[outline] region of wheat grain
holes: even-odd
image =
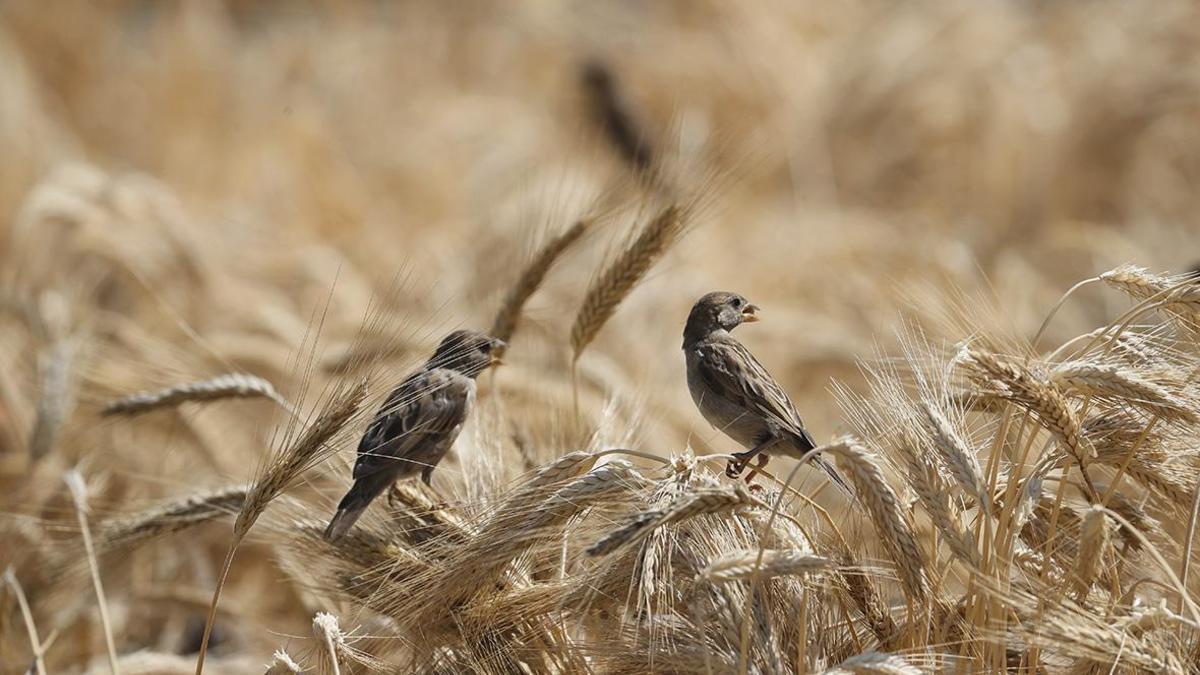
[[[257,376],[241,373],[231,373],[200,381],[191,382],[153,391],[139,392],[113,401],[106,405],[100,413],[105,416],[123,415],[132,416],[167,407],[173,407],[186,402],[205,402],[235,398],[268,398],[290,412],[294,412],[294,408],[276,389],[268,380]]]
[[[503,342],[508,343],[517,327],[525,303],[541,285],[546,275],[559,257],[588,231],[591,225],[590,220],[579,220],[566,230],[548,241],[538,252],[525,268],[507,293],[495,317],[489,334]]]
[[[616,310],[621,301],[628,295],[654,264],[680,238],[686,223],[686,210],[677,204],[667,207],[645,226],[637,237],[589,286],[571,329],[570,340],[573,351],[573,357],[576,361]]]

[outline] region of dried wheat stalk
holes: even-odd
[[[103,587],[100,576],[99,567],[87,518],[88,508],[86,484],[78,471],[73,470],[65,473],[64,478],[72,497],[91,572],[93,585],[97,600],[106,642],[111,672],[115,675],[120,673],[113,631]]]
[[[570,339],[573,351],[573,358],[577,360],[599,331],[615,311],[617,307],[656,262],[678,239],[684,230],[686,219],[685,208],[672,204],[659,213],[642,231],[639,235],[590,285],[573,324]]]
[[[23,589],[13,570],[10,566],[4,572],[3,579],[12,591],[17,600],[30,642],[33,655],[33,665],[36,669],[38,675],[46,675],[45,663],[41,653],[42,645],[32,612]]]
[[[587,232],[591,224],[589,220],[579,220],[575,224],[546,243],[525,268],[516,282],[509,290],[493,322],[490,335],[508,343],[519,322],[523,308],[526,302],[540,286],[548,272],[559,257]]]
[[[1189,321],[1193,326],[1200,317],[1200,291],[1195,284],[1181,284],[1182,280],[1151,273],[1147,269],[1132,265],[1123,265],[1099,276],[1102,280],[1111,286],[1139,300],[1147,300],[1156,296],[1170,314],[1181,320]]]
[[[230,373],[209,379],[177,385],[156,391],[140,392],[112,401],[100,413],[105,416],[122,415],[131,416],[166,407],[173,407],[185,402],[204,402],[234,398],[268,398],[290,412],[295,412],[294,408],[275,388],[269,381],[257,376],[241,373]]]

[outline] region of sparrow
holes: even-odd
[[[748,450],[734,455],[725,472],[731,477],[738,477],[751,459],[757,458],[756,467],[747,478],[747,482],[776,455],[800,456],[817,447],[790,398],[746,347],[731,336],[730,331],[742,324],[758,321],[758,308],[736,293],[712,292],[701,297],[690,310],[683,334],[683,348],[686,360],[688,386],[696,406],[709,423]],[[825,471],[834,483],[851,495],[848,485],[831,463],[815,455],[811,461]]]
[[[429,485],[433,471],[452,446],[473,406],[476,393],[476,378],[485,370],[501,363],[500,356],[506,347],[505,342],[477,331],[459,330],[444,337],[427,363],[404,380],[389,396],[368,427],[359,444],[353,472],[354,483],[342,500],[324,534],[327,539],[336,540],[347,532],[375,498],[395,482],[419,474],[424,484]]]

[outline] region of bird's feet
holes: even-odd
[[[755,460],[755,466],[745,480],[749,485],[755,476],[769,463],[770,456],[758,450],[751,450],[740,453],[736,453],[732,456],[736,459],[729,460],[725,471],[727,476],[731,478],[738,478],[752,459]]]

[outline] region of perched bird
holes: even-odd
[[[726,471],[731,478],[740,475],[749,461],[757,457],[756,467],[747,480],[768,463],[771,455],[787,454],[798,458],[816,446],[789,397],[753,355],[729,333],[740,324],[757,321],[758,308],[736,293],[713,292],[702,296],[691,309],[683,334],[683,348],[686,359],[688,384],[693,399],[703,416],[715,427],[746,448],[745,452],[735,454]],[[848,485],[829,462],[818,456],[810,460],[824,470],[837,485],[849,494]]]
[[[429,486],[433,471],[457,438],[474,402],[476,389],[475,378],[489,367],[500,364],[500,355],[506,346],[504,342],[477,331],[458,330],[445,337],[424,366],[406,378],[389,396],[367,429],[359,444],[353,474],[354,484],[342,500],[325,533],[326,539],[335,540],[349,530],[373,500],[396,481],[417,475]]]

